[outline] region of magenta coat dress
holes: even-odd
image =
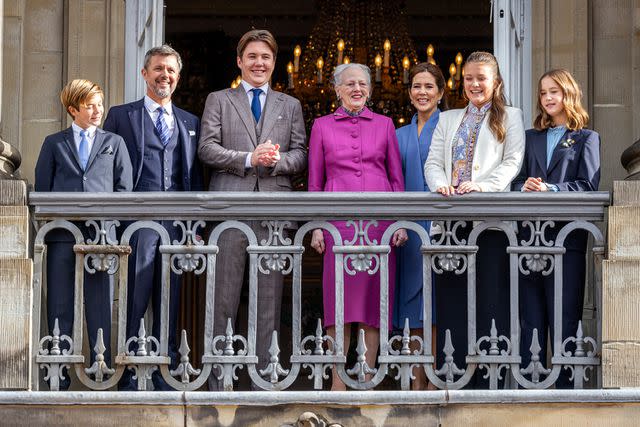
[[[404,191],[404,179],[395,128],[390,118],[372,112],[366,107],[358,117],[351,117],[340,107],[332,114],[316,119],[312,128],[309,145],[309,176],[308,187],[309,191],[335,191],[354,192],[377,191],[387,192],[394,191]],[[370,275],[366,272],[359,272],[354,276],[344,274],[345,323],[362,322],[372,327],[379,327],[380,273]],[[329,234],[324,232],[326,250],[323,262],[323,287],[324,321],[325,326],[335,325],[335,277],[333,249],[333,240]],[[395,269],[395,256],[393,250],[389,257],[389,320],[392,315]],[[391,222],[378,222],[378,227],[370,227],[368,233],[369,238],[380,243],[382,235]],[[354,227],[346,227],[346,222],[334,222],[341,234],[343,242],[354,238]]]

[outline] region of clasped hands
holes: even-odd
[[[315,229],[313,232],[311,242],[311,247],[317,251],[320,254],[324,253],[325,249],[325,245],[323,233],[322,229]],[[393,235],[391,241],[392,245],[398,247],[404,245],[408,239],[407,233],[405,229],[398,229]]]
[[[547,184],[539,177],[529,177],[523,185],[522,190],[525,192],[542,192],[549,191]]]
[[[280,147],[279,144],[272,144],[272,140],[268,140],[261,144],[257,145],[255,149],[251,155],[251,163],[252,167],[258,166],[258,165],[266,167],[274,167],[281,157],[279,151]]]

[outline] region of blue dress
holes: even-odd
[[[423,328],[423,305],[422,284],[423,286],[421,243],[419,236],[412,231],[408,231],[408,241],[396,251],[396,290],[394,312],[394,326],[401,329],[404,325],[405,318],[409,319],[410,328]],[[405,191],[417,191],[426,192],[430,191],[424,179],[423,167],[426,160],[434,131],[439,119],[440,110],[436,109],[422,129],[419,137],[417,127],[417,113],[412,119],[410,124],[396,130],[402,162],[405,185]],[[429,231],[429,221],[418,221],[419,224]],[[435,324],[435,309],[432,309],[433,317],[431,322]]]

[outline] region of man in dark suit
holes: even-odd
[[[121,137],[98,128],[103,116],[103,91],[99,86],[87,80],[72,80],[62,91],[61,100],[65,110],[74,118],[71,127],[45,138],[35,169],[35,190],[41,192],[63,191],[68,192],[97,192],[130,191],[132,187],[132,170],[126,146]],[[49,330],[53,330],[55,319],[59,322],[60,335],[72,335],[74,312],[75,255],[73,251],[75,240],[68,232],[57,228],[46,235],[47,251],[47,315]],[[110,366],[111,293],[109,277],[105,271],[91,274],[84,272],[84,292],[85,314],[91,352],[91,363],[93,363],[97,332],[99,328],[103,329],[105,363]],[[67,389],[70,383],[68,374],[60,385],[60,389]],[[78,224],[85,238],[92,237],[85,226]]]
[[[138,101],[111,108],[105,121],[104,128],[123,137],[129,151],[133,168],[134,191],[201,191],[201,169],[196,156],[199,131],[199,121],[197,117],[173,105],[171,97],[179,80],[182,63],[179,53],[166,44],[149,50],[145,56],[144,67],[141,72],[147,87],[145,98]],[[155,231],[144,229],[135,233],[131,241],[132,250],[128,281],[127,337],[137,336],[140,321],[146,310],[151,297],[153,300],[153,336],[160,338],[161,277],[162,262],[159,251],[160,239]],[[176,327],[179,304],[180,286],[179,277],[171,272],[169,315],[169,354],[174,364],[177,356]],[[120,389],[135,389],[131,376],[131,371],[127,370],[120,384]],[[181,237],[170,221],[162,221],[172,240]],[[156,371],[153,377],[155,389],[170,389]]]
[[[269,83],[274,68],[277,51],[277,44],[272,34],[265,30],[252,30],[242,36],[237,47],[237,64],[241,71],[242,81],[238,87],[211,93],[207,99],[202,121],[201,138],[198,153],[201,160],[212,169],[209,191],[292,191],[291,176],[303,172],[306,165],[306,135],[300,101],[270,88]],[[216,265],[214,335],[223,335],[228,317],[235,321],[240,298],[247,253],[247,240],[245,234],[234,229],[223,233],[218,242],[220,249]],[[279,330],[282,287],[282,274],[273,270],[269,275],[258,274],[258,303],[256,353],[259,359],[258,368],[264,368],[269,360],[268,350],[273,330]],[[264,239],[269,240],[269,230],[258,221],[249,223],[260,242]],[[220,385],[214,379],[210,383],[210,389],[219,389]]]

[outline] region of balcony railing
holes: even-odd
[[[597,224],[604,220],[609,193],[578,193],[528,194],[515,193],[477,194],[448,198],[430,194],[400,193],[30,193],[30,203],[37,226],[34,249],[33,373],[43,369],[51,389],[58,389],[63,366],[71,367],[84,386],[97,391],[115,387],[127,367],[134,368],[139,378],[147,377],[157,367],[166,383],[178,390],[198,390],[213,372],[219,371],[225,389],[230,390],[239,367],[249,374],[254,387],[269,390],[286,390],[302,377],[313,379],[313,389],[322,389],[329,369],[335,369],[348,387],[363,390],[375,388],[389,375],[400,381],[399,388],[408,390],[413,367],[420,367],[432,383],[442,389],[459,389],[466,386],[476,370],[484,370],[492,388],[499,388],[499,378],[506,378],[503,388],[551,388],[563,368],[572,370],[574,388],[583,388],[588,369],[599,386],[601,331],[600,265],[604,251],[604,238]],[[530,347],[532,364],[521,366],[518,274],[534,270],[554,277],[555,301],[562,301],[562,265],[565,237],[576,228],[586,230],[592,237],[593,280],[587,281],[592,288],[595,318],[594,337],[585,336],[581,327],[569,338],[553,337],[550,369],[543,368],[536,333]],[[163,326],[159,337],[149,337],[141,321],[139,336],[126,336],[127,278],[129,243],[134,231],[145,228],[157,231],[161,240],[163,293],[161,315]],[[392,337],[389,319],[388,265],[392,233],[400,228],[414,231],[422,239],[424,316],[426,327],[420,337],[411,336],[409,328]],[[247,251],[250,255],[248,330],[246,337],[237,333],[229,323],[224,335],[213,337],[216,256],[226,248],[216,245],[222,231],[234,228],[246,234],[249,244]],[[510,287],[510,318],[508,331],[491,328],[491,334],[477,338],[475,280],[478,237],[487,229],[502,231],[508,240]],[[304,245],[305,236],[318,228],[328,231],[335,241],[334,254],[336,269],[336,339],[328,337],[319,320],[316,334],[302,336],[303,259],[310,249]],[[74,326],[72,336],[61,336],[57,329],[49,336],[39,322],[43,311],[43,268],[46,234],[59,227],[72,233],[76,243]],[[365,354],[364,337],[360,332],[356,361],[349,367],[343,343],[344,329],[344,275],[368,272],[380,270],[380,337],[376,367],[366,365]],[[84,312],[82,296],[84,272],[106,271],[118,284],[117,342],[113,367],[105,364],[103,338],[98,333],[93,365],[88,367],[89,354],[82,354]],[[439,367],[432,349],[431,271],[465,273],[468,279],[467,313],[469,321],[466,348],[453,348],[449,337],[437,345],[445,360]],[[178,366],[171,370],[168,343],[169,272],[189,272],[206,277],[206,304],[203,337],[181,331]],[[273,335],[269,362],[264,370],[257,369],[256,343],[258,276],[274,270],[291,276],[291,308],[291,337]],[[344,243],[332,220],[349,220],[362,238]],[[394,220],[379,242],[368,240],[367,233],[370,221]],[[243,221],[265,221],[271,234],[261,242]],[[417,220],[430,220],[444,232],[439,239],[429,235]],[[183,237],[172,240],[160,220],[172,220]],[[296,221],[299,226],[287,240],[280,233],[284,221]],[[455,232],[464,221],[472,229],[467,239],[460,239]],[[203,354],[190,354],[189,341],[202,340]],[[466,365],[455,366],[452,352],[466,352]],[[558,224],[561,228],[554,241],[547,239],[544,232]],[[518,237],[517,226],[531,229],[531,239],[525,240]],[[562,311],[556,303],[555,330],[561,330]],[[292,354],[281,354],[279,344],[288,339]],[[208,228],[211,232],[207,241],[196,238]],[[41,379],[34,375],[32,389],[38,390]],[[199,358],[200,369],[193,368],[193,357]],[[412,340],[420,343],[418,351],[409,346]],[[146,389],[145,381],[139,381],[138,389]],[[116,237],[114,226],[121,225]]]

